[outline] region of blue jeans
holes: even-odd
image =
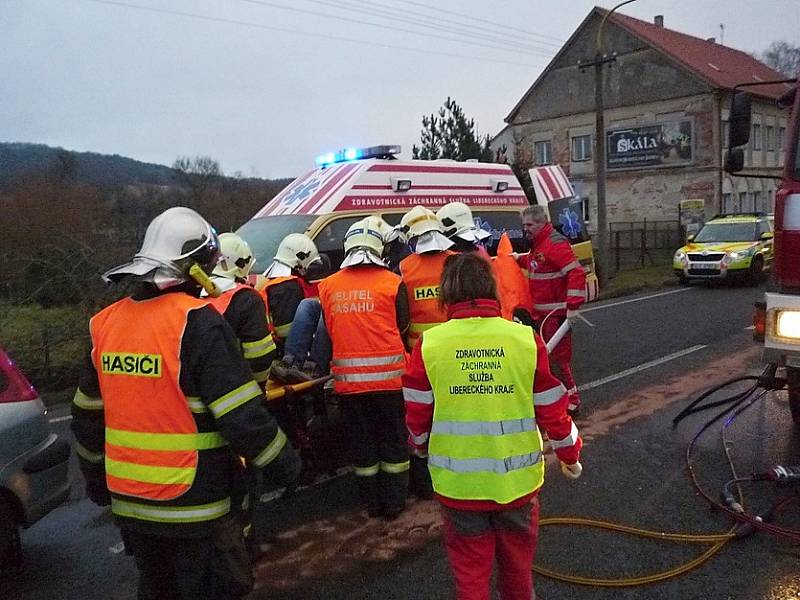
[[[284,361],[302,367],[303,363],[307,358],[317,364],[322,370],[327,372],[332,356],[332,344],[323,319],[321,304],[317,298],[306,298],[301,301],[296,311],[284,348]]]

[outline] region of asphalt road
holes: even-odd
[[[712,412],[689,418],[674,431],[670,421],[683,405],[711,385],[759,369],[759,356],[748,329],[752,304],[764,294],[760,288],[691,286],[592,304],[582,312],[589,324],[577,325],[575,366],[585,405],[577,422],[586,441],[583,457],[584,475],[578,482],[566,482],[551,465],[541,497],[543,517],[570,515],[603,519],[661,531],[717,533],[728,530],[728,520],[707,508],[688,481],[684,460],[685,445]],[[397,522],[387,524],[360,514],[349,475],[304,490],[290,501],[269,501],[259,513],[258,528],[268,541],[262,547],[265,553],[255,568],[259,585],[252,598],[445,599],[454,595],[441,545],[437,510],[434,502],[413,502]],[[135,599],[135,570],[107,513],[83,499],[81,476],[75,472],[71,501],[23,534],[26,567],[21,574],[0,578],[0,599]],[[714,558],[689,574],[663,583],[620,590],[578,586],[537,577],[536,587],[539,598],[626,598],[782,599],[800,597],[799,547],[762,534],[726,545]],[[553,569],[593,577],[627,577],[670,569],[704,552],[708,545],[680,545],[573,527],[543,527],[536,562]],[[800,464],[800,437],[791,425],[784,394],[774,393],[755,403],[725,430],[731,453],[740,474],[778,464]],[[700,439],[695,458],[701,482],[715,498],[723,483],[732,477],[723,453],[719,426]],[[760,511],[794,490],[762,484],[745,487],[746,506]],[[796,497],[775,519],[784,525],[800,527],[800,503]],[[69,423],[64,407],[52,411],[53,428],[66,435]]]

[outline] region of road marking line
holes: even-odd
[[[73,419],[71,415],[65,415],[67,416],[58,417],[50,419],[49,418],[49,423],[56,423],[65,421]]]
[[[577,387],[579,391],[584,391],[599,387],[606,384],[639,372],[670,361],[703,349],[708,345],[697,345],[674,353],[642,364],[617,373]]]
[[[755,329],[755,325],[751,325],[747,327],[746,326],[745,330],[753,330]]]
[[[695,288],[680,288],[678,289],[645,296],[602,305],[579,309],[583,313],[617,306],[651,299],[669,295],[690,291]]]

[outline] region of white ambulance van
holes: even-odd
[[[251,244],[257,262],[252,272],[262,272],[271,262],[280,241],[289,233],[304,232],[312,238],[320,252],[326,254],[335,269],[343,261],[343,238],[350,225],[368,215],[379,214],[391,225],[397,224],[405,213],[415,205],[422,205],[434,211],[449,202],[460,201],[471,207],[476,224],[493,235],[487,241],[487,249],[493,256],[502,233],[507,232],[516,252],[528,252],[527,241],[522,234],[519,211],[530,203],[509,164],[503,164],[441,160],[397,160],[400,146],[377,146],[363,149],[349,149],[317,158],[317,168],[297,178],[236,232]],[[597,296],[597,283],[591,246],[581,217],[578,223],[570,222],[571,232],[578,228],[581,237],[570,236],[577,256],[587,273],[587,300]],[[558,216],[550,214],[554,224],[558,227]],[[531,173],[535,186],[538,177]]]

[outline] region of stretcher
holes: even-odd
[[[324,384],[331,379],[332,375],[326,375],[326,376],[299,383],[291,384],[286,384],[271,380],[268,381],[266,392],[266,397],[267,401],[275,401],[283,398],[288,394],[293,394],[309,391],[316,387]]]

